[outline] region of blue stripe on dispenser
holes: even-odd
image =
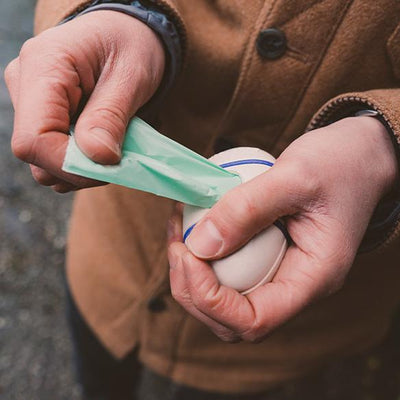
[[[257,164],[265,165],[271,167],[275,164],[274,163],[266,160],[258,159],[246,159],[242,160],[238,160],[220,164],[220,167],[225,168],[227,168],[240,165]]]
[[[187,238],[190,234],[194,227],[195,227],[196,223],[195,223],[189,227],[185,232],[183,236],[183,243],[185,242]]]

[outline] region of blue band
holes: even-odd
[[[274,163],[266,160],[258,159],[246,159],[242,160],[238,160],[220,164],[220,167],[225,168],[227,168],[240,165],[257,164],[265,165],[271,167],[275,164]]]
[[[197,223],[195,223],[191,225],[185,232],[183,236],[183,243],[185,242],[188,236],[189,236],[196,224]]]

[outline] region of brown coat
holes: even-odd
[[[312,127],[327,123],[324,119],[349,114],[354,104],[362,103],[380,110],[396,133],[400,132],[400,55],[400,2],[396,0],[219,0],[153,0],[176,22],[185,48],[185,66],[158,115],[158,129],[163,133],[205,155],[209,155],[223,143],[261,147],[277,156],[290,142],[303,133],[316,114]],[[110,185],[105,187],[83,191],[77,194],[71,223],[68,258],[68,280],[79,308],[104,345],[116,356],[122,357],[139,344],[141,360],[156,371],[179,382],[205,389],[232,392],[258,391],[302,374],[332,358],[360,351],[381,339],[390,325],[390,317],[400,298],[399,242],[395,241],[381,253],[375,252],[358,257],[342,291],[309,308],[258,345],[243,343],[233,345],[223,343],[198,322],[187,314],[173,301],[168,290],[168,269],[165,248],[165,226],[173,202],[147,194]],[[38,0],[36,32],[54,25],[88,1],[80,0]],[[255,44],[259,31],[275,26],[286,33],[288,48],[283,57],[275,60],[263,58],[258,54]],[[167,308],[156,311],[162,300]],[[323,112],[317,112],[327,102],[331,102]]]

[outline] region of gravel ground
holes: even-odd
[[[79,400],[79,390],[73,382],[70,344],[64,319],[63,266],[66,224],[71,202],[70,195],[59,195],[34,183],[27,167],[13,157],[9,148],[13,116],[12,109],[4,83],[0,79],[0,168],[2,175],[0,182],[0,399],[5,400]],[[308,400],[320,400],[324,392],[327,399],[400,400],[400,324],[398,318],[388,338],[383,344],[360,357],[335,363],[314,377],[294,386],[306,388],[300,393],[307,393]],[[0,0],[0,71],[2,76],[8,62],[16,56],[21,45],[31,34],[34,0]],[[305,399],[296,395],[297,389],[290,384],[287,398]]]
[[[28,167],[14,158],[11,153],[9,143],[12,130],[13,112],[3,79],[0,83],[0,170],[2,174],[0,181],[0,398],[4,400],[69,399],[77,399],[78,390],[72,384],[70,346],[63,314],[63,268],[66,222],[70,207],[71,197],[57,194],[34,183]],[[33,0],[0,0],[0,71],[2,77],[6,64],[17,55],[21,45],[32,33]]]

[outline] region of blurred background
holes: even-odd
[[[78,399],[78,391],[72,382],[70,345],[64,317],[63,292],[63,266],[66,224],[71,202],[71,196],[54,194],[51,190],[39,186],[33,181],[28,167],[13,157],[10,150],[10,140],[13,122],[13,112],[3,78],[4,69],[8,62],[17,56],[22,43],[32,35],[32,19],[35,0],[0,0],[0,169],[1,173],[0,180],[0,400],[39,400]]]
[[[0,400],[75,400],[80,398],[78,387],[74,384],[71,349],[64,314],[63,265],[67,220],[71,204],[71,196],[57,194],[36,184],[31,177],[28,167],[13,157],[9,146],[13,121],[13,112],[3,78],[0,81],[0,311]],[[346,399],[385,400],[400,400],[400,325],[397,317],[392,330],[384,343],[364,355],[335,363],[299,385],[309,387],[307,400],[318,400],[322,390],[330,398],[344,400],[343,395],[337,396],[339,386],[341,393],[347,393]],[[17,56],[22,43],[32,35],[32,23],[35,0],[0,0],[0,69],[2,77],[6,64]],[[288,387],[288,398],[292,398],[289,394],[292,387]]]

